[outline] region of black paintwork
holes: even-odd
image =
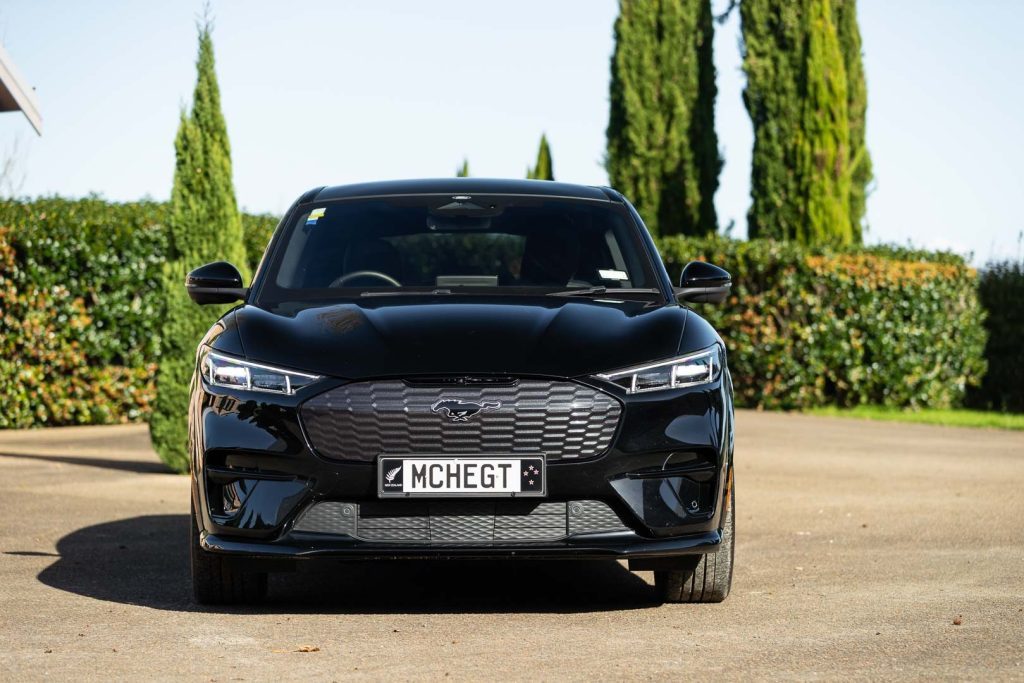
[[[698,553],[713,552],[722,541],[718,530],[664,539],[651,539],[632,532],[590,534],[571,539],[559,544],[534,544],[518,546],[432,546],[428,549],[393,543],[388,544],[325,538],[318,534],[292,534],[284,542],[267,544],[209,534],[204,540],[204,546],[209,550],[247,559],[264,561],[348,557],[354,559],[482,559],[500,557],[520,559],[624,559],[635,560],[661,558]],[[272,568],[279,570],[292,569],[295,564],[279,564]]]
[[[200,267],[188,273],[185,282],[186,289],[191,299],[199,304],[231,303],[245,298],[247,291],[244,287],[242,277],[238,270],[234,265],[224,261],[218,261]]]
[[[720,541],[721,508],[733,452],[732,388],[727,368],[713,384],[633,395],[593,375],[682,355],[717,344],[725,346],[716,331],[697,312],[680,305],[654,245],[634,209],[614,190],[540,181],[445,179],[375,183],[310,190],[294,204],[282,222],[283,226],[309,202],[384,195],[445,193],[534,194],[623,203],[636,223],[664,296],[648,300],[535,296],[428,295],[364,298],[328,304],[306,302],[265,309],[246,302],[225,315],[208,333],[202,343],[224,354],[325,376],[324,380],[288,397],[212,386],[198,376],[193,381],[190,409],[190,443],[193,461],[193,494],[206,550],[250,558],[479,556],[534,557],[662,557],[714,551]],[[377,500],[375,463],[327,461],[312,450],[300,424],[299,404],[344,382],[381,377],[492,375],[573,379],[607,392],[623,403],[622,423],[610,449],[595,459],[549,463],[547,477],[550,500],[603,500],[616,511],[633,531],[571,538],[561,542],[468,548],[374,543],[291,533],[291,526],[305,505],[318,500]],[[694,511],[666,498],[664,482],[689,493],[700,503]],[[262,263],[248,294],[251,303],[266,272]]]
[[[591,299],[542,296],[537,297],[426,295],[422,296],[374,297],[329,305],[266,310],[244,305],[223,321],[228,332],[237,336],[237,347],[248,359],[348,379],[431,374],[525,374],[574,377],[676,356],[688,317],[696,317],[681,306],[652,305],[642,301],[595,301]]]
[[[726,299],[731,287],[731,276],[727,271],[715,265],[701,261],[692,261],[685,266],[680,275],[680,285],[676,292],[678,298],[682,301],[697,303],[720,303]]]
[[[602,200],[609,200],[613,192],[603,188],[549,181],[536,180],[471,178],[428,179],[382,181],[321,188],[311,196],[305,196],[304,202],[387,196],[436,194],[527,195]],[[621,201],[621,195],[614,193],[616,199]]]

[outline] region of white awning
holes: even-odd
[[[0,44],[0,112],[13,111],[22,111],[38,134],[41,135],[42,121],[37,100],[33,89],[25,82],[17,71],[10,56]]]

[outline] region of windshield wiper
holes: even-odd
[[[607,287],[603,286],[596,286],[592,287],[589,287],[573,289],[548,293],[547,296],[585,296],[605,293],[607,291]]]
[[[360,292],[359,297],[365,297],[392,296],[421,296],[448,295],[452,293],[450,289],[440,288],[429,291],[415,290],[394,290],[366,291]]]
[[[609,290],[606,286],[596,286],[584,288],[573,289],[549,293],[547,296],[589,296],[606,294],[611,297],[615,297],[619,295],[644,294],[658,294],[659,290],[652,288],[617,288]]]
[[[562,296],[566,297],[581,296],[597,296],[606,294],[610,297],[616,298],[622,295],[651,294],[658,294],[659,290],[652,288],[618,288],[609,290],[606,286],[594,286],[547,293],[544,296]],[[359,292],[359,297],[423,296],[452,295],[454,290],[447,288],[437,288],[432,290],[410,289],[373,290]],[[525,293],[521,291],[504,292],[499,286],[488,292],[470,291],[461,291],[467,288],[460,287],[458,294],[464,294],[521,296]]]

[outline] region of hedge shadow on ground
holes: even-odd
[[[574,561],[435,561],[345,562],[271,576],[269,599],[259,607],[209,609],[192,603],[188,563],[188,515],[157,515],[137,517],[84,527],[61,538],[56,547],[61,558],[38,574],[39,582],[56,589],[101,600],[173,611],[222,611],[236,613],[350,613],[354,614],[429,613],[576,613],[651,608],[658,605],[654,588],[616,562]]]
[[[34,454],[32,453],[0,452],[0,458],[6,458],[27,459],[93,467],[143,474],[166,474],[174,472],[167,465],[156,461],[126,460],[105,458]]]

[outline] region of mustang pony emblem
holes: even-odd
[[[465,422],[478,413],[483,411],[496,410],[501,407],[501,403],[496,401],[483,402],[483,403],[458,399],[442,399],[435,403],[431,409],[433,412],[440,413],[447,417],[451,422]]]

